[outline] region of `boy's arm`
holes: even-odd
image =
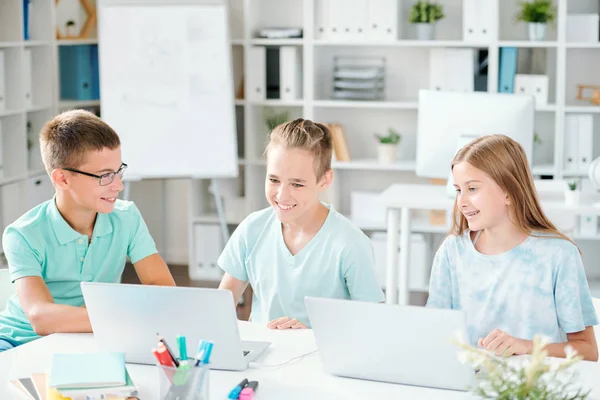
[[[166,263],[158,253],[155,253],[140,260],[136,263],[134,265],[135,270],[142,284],[148,285],[169,286],[175,286],[174,280]]]
[[[237,305],[247,286],[249,282],[239,280],[235,278],[231,275],[229,273],[225,272],[218,289],[223,289],[230,290],[233,294],[234,300],[234,304]]]
[[[37,276],[28,276],[15,280],[16,289],[21,305],[36,334],[44,336],[55,333],[92,332],[89,316],[86,308],[73,306],[56,304],[45,283],[41,277]]]

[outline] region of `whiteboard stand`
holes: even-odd
[[[229,239],[229,234],[227,222],[224,212],[222,198],[220,194],[219,187],[216,179],[211,179],[211,186],[216,205],[217,215],[220,225],[223,242],[223,246],[225,246]]]

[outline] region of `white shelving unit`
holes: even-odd
[[[542,139],[542,145],[537,149],[532,169],[535,176],[550,175],[557,179],[568,178],[562,166],[565,116],[569,113],[600,113],[600,108],[587,103],[578,103],[575,99],[575,84],[580,83],[600,83],[597,67],[600,63],[600,43],[566,43],[566,15],[572,12],[599,12],[597,0],[555,0],[559,13],[556,24],[549,26],[546,41],[528,41],[526,24],[514,22],[519,0],[496,0],[498,35],[485,43],[473,43],[462,40],[462,0],[441,0],[447,17],[438,23],[436,38],[430,41],[417,41],[407,18],[413,1],[398,0],[400,16],[397,41],[363,42],[322,39],[316,29],[317,14],[321,0],[229,0],[231,6],[233,65],[236,93],[255,66],[243,62],[249,59],[249,50],[255,46],[299,46],[302,51],[303,97],[290,103],[278,100],[252,101],[237,99],[240,174],[238,179],[223,181],[228,193],[237,199],[235,213],[227,218],[232,227],[249,213],[267,206],[264,196],[265,163],[262,156],[268,130],[264,117],[266,110],[288,112],[289,118],[303,117],[326,123],[339,123],[344,127],[351,157],[349,162],[333,162],[335,181],[325,199],[333,204],[337,209],[349,216],[351,191],[380,192],[395,182],[428,182],[415,175],[416,139],[419,89],[429,87],[430,50],[436,48],[484,49],[488,51],[488,91],[494,92],[498,89],[499,57],[501,47],[517,47],[520,52],[543,51],[546,57],[544,68],[550,82],[548,105],[539,106],[536,111],[536,131]],[[386,57],[386,101],[343,101],[331,99],[331,74],[334,55],[375,55]],[[190,243],[195,244],[194,227],[200,224],[217,224],[216,216],[206,184],[196,181],[191,188],[190,227]],[[377,163],[374,133],[383,131],[393,127],[402,134],[398,162],[388,165]],[[269,26],[303,27],[303,39],[271,40],[256,37],[258,29]],[[430,224],[426,217],[413,227],[418,232],[445,233],[448,228]],[[600,118],[595,118],[595,139],[594,157],[600,156]],[[364,231],[383,230],[385,225],[355,221]],[[190,251],[190,266],[196,265],[198,256],[192,247]],[[600,236],[580,238],[599,240]],[[576,63],[571,58],[571,52],[575,52]]]
[[[31,2],[29,40],[24,40],[23,0],[1,0],[0,5],[0,49],[4,54],[5,60],[6,108],[0,110],[2,164],[0,168],[0,191],[1,211],[0,226],[2,230],[27,210],[44,201],[51,198],[54,192],[43,166],[39,149],[38,135],[44,123],[63,110],[74,108],[99,106],[99,101],[91,101],[81,102],[60,100],[58,53],[59,46],[87,44],[98,44],[97,38],[78,40],[56,40],[57,21],[61,18],[77,19],[82,23],[84,18],[78,1],[63,0],[57,6],[55,0],[36,0]],[[27,82],[31,82],[31,105],[27,107],[26,96]],[[29,77],[25,56],[27,51],[31,52],[31,72]]]

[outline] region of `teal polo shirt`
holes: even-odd
[[[54,198],[30,210],[13,223],[7,227],[3,235],[3,247],[8,263],[11,282],[27,276],[37,276],[42,277],[56,303],[80,307],[84,305],[84,301],[80,286],[80,282],[96,282],[119,283],[128,256],[135,263],[157,252],[155,244],[139,211],[133,202],[117,200],[113,211],[108,214],[98,213],[90,242],[87,236],[77,232],[67,223],[57,209]],[[34,331],[22,308],[18,297],[15,293],[9,300],[5,309],[0,315],[0,337],[21,344],[31,341],[39,337]]]

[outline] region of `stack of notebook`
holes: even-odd
[[[125,358],[123,353],[90,353],[86,354],[55,354],[52,361],[51,371],[48,377],[47,392],[46,400],[61,399],[77,399],[89,397],[97,397],[109,395],[125,398],[137,395],[136,389],[125,367]]]

